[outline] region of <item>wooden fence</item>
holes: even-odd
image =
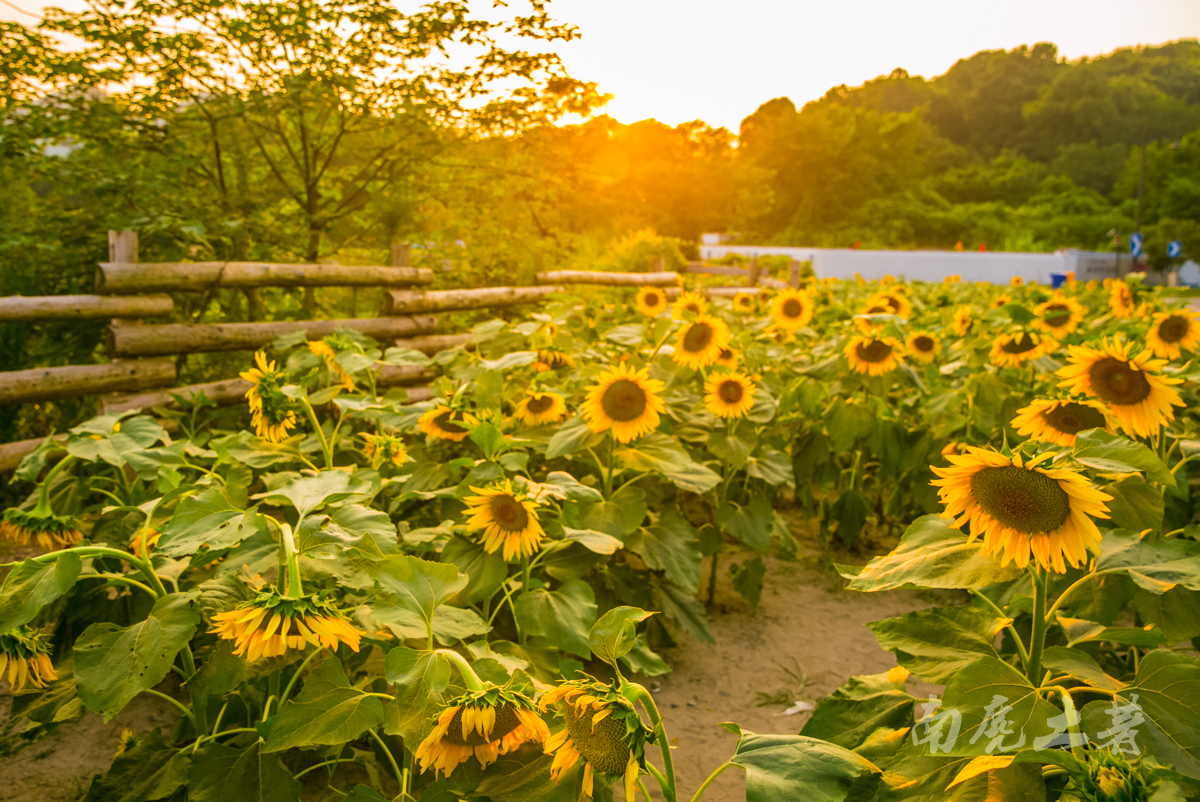
[[[681,275],[664,269],[660,259],[655,271],[644,273],[612,273],[568,270],[539,273],[534,287],[493,287],[440,290],[419,289],[433,281],[432,270],[411,266],[408,246],[393,246],[391,266],[354,266],[335,264],[284,264],[235,262],[139,263],[136,231],[109,232],[109,261],[97,265],[94,295],[0,298],[0,321],[110,319],[106,340],[110,363],[46,368],[0,373],[0,406],[98,395],[100,413],[167,407],[202,394],[219,405],[239,404],[250,385],[239,378],[177,387],[176,358],[183,354],[261,349],[280,336],[301,332],[309,339],[322,338],[340,328],[350,328],[372,338],[429,354],[470,345],[470,333],[437,334],[437,313],[496,308],[539,302],[567,285],[656,286],[675,296]],[[299,321],[253,321],[257,290],[264,287],[331,287],[387,287],[379,317]],[[252,322],[212,324],[142,323],[145,318],[168,318],[176,309],[170,293],[209,292],[227,288],[242,290],[247,296]],[[410,403],[432,397],[427,382],[435,376],[431,370],[384,367],[378,379],[378,387],[406,386]],[[748,268],[708,267],[699,262],[687,263],[686,272],[745,278],[745,287],[788,285],[761,275],[755,259]],[[12,471],[42,438],[0,445],[0,473]],[[799,286],[800,263],[792,262],[788,283]],[[712,295],[727,295],[741,288],[713,288]]]

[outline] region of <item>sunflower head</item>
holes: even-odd
[[[532,392],[517,404],[515,417],[526,425],[531,427],[560,422],[565,418],[567,411],[565,400],[559,394],[551,392]]]
[[[389,434],[375,434],[363,433],[364,442],[364,452],[370,461],[371,467],[377,470],[385,463],[389,462],[398,467],[411,460],[405,443],[401,435]]]
[[[1109,288],[1109,297],[1108,301],[1110,309],[1114,317],[1124,319],[1132,316],[1136,308],[1136,301],[1132,290],[1124,280],[1113,280]]]
[[[66,515],[56,515],[51,512],[41,513],[37,510],[32,511],[19,509],[14,507],[6,510],[0,518],[0,540],[26,545],[35,544],[44,551],[53,551],[73,546],[81,542],[82,536],[75,517]]]
[[[7,678],[12,693],[19,693],[27,683],[37,688],[44,688],[46,683],[58,679],[50,659],[51,649],[47,639],[40,631],[27,626],[19,626],[8,632],[0,634],[0,680]]]
[[[680,365],[696,370],[715,363],[723,349],[728,347],[730,334],[727,324],[721,319],[711,315],[699,315],[693,322],[685,324],[678,333],[673,358]]]
[[[1034,324],[1042,330],[1058,338],[1064,337],[1076,330],[1086,315],[1086,309],[1079,302],[1057,290],[1054,295],[1047,301],[1035,307],[1033,312],[1038,316]]]
[[[1098,428],[1111,432],[1116,430],[1111,410],[1102,403],[1091,400],[1036,400],[1019,411],[1011,423],[1019,435],[1067,447],[1074,446],[1078,432]]]
[[[967,306],[962,306],[955,311],[952,324],[955,334],[960,337],[965,337],[970,331],[973,324],[973,311],[971,307]]]
[[[739,355],[737,351],[727,347],[722,349],[715,363],[717,365],[733,369],[737,367],[739,359]]]
[[[239,375],[252,385],[245,393],[257,436],[273,443],[279,443],[286,439],[290,430],[295,428],[297,423],[297,406],[295,401],[284,394],[281,389],[288,383],[286,372],[277,368],[276,362],[267,360],[265,353],[256,351],[254,358],[256,367]]]
[[[319,648],[335,649],[342,642],[358,653],[361,638],[365,633],[355,629],[334,605],[317,594],[298,598],[286,597],[269,587],[234,609],[214,615],[211,632],[221,638],[236,641],[234,655],[244,655],[249,660],[282,656],[289,649],[302,650],[310,644]]]
[[[1150,351],[1133,352],[1134,344],[1118,337],[1111,340],[1105,338],[1098,349],[1082,346],[1069,346],[1068,351],[1068,364],[1059,370],[1057,375],[1065,380],[1058,385],[1072,392],[1094,397],[1108,405],[1123,430],[1136,437],[1147,437],[1174,419],[1173,407],[1186,405],[1172,385],[1180,384],[1182,380],[1161,375],[1160,371],[1167,360],[1154,359]]]
[[[633,789],[640,771],[645,768],[645,744],[653,741],[653,735],[644,725],[632,705],[615,686],[603,684],[589,677],[564,682],[541,697],[538,702],[542,710],[552,710],[563,720],[564,728],[546,741],[545,752],[554,756],[550,776],[556,781],[582,759],[584,763],[583,791],[590,799],[594,796],[594,778],[598,773],[605,785],[619,778],[623,779],[626,799],[633,799]]]
[[[145,559],[146,557],[158,543],[163,535],[158,529],[152,528],[138,528],[129,545],[130,551],[139,558]]]
[[[575,367],[575,360],[571,355],[565,352],[553,349],[539,349],[537,353],[537,361],[536,366],[540,366],[538,370],[554,370],[564,367]]]
[[[1013,302],[1011,298],[1007,293],[1003,293],[997,297],[989,304],[990,308],[995,309],[1001,308]]]
[[[467,427],[468,422],[464,416],[452,407],[439,404],[425,413],[417,420],[420,431],[434,438],[454,442],[460,442],[466,438],[470,431]]]
[[[713,414],[725,418],[741,418],[748,414],[753,407],[755,391],[755,385],[748,376],[737,372],[713,373],[704,385],[705,394],[704,398],[706,409]]]
[[[1014,275],[1010,280],[1010,285],[1015,288],[1023,287],[1024,283],[1024,279],[1020,276]]]
[[[804,291],[789,287],[779,292],[772,300],[770,306],[770,314],[773,325],[777,328],[789,332],[794,332],[809,324],[813,316],[814,307],[810,296]]]
[[[488,488],[470,487],[477,495],[465,497],[468,517],[466,523],[468,531],[483,531],[483,549],[489,553],[501,552],[506,561],[532,556],[539,548],[544,532],[538,518],[538,503],[524,494],[514,490],[510,478],[501,484]]]
[[[697,316],[704,315],[708,308],[708,301],[702,293],[694,291],[682,291],[672,306],[672,317],[677,320],[683,320],[690,316]]]
[[[548,727],[538,713],[533,702],[520,693],[489,684],[480,691],[471,691],[444,705],[433,729],[417,748],[415,755],[423,772],[432,767],[438,773],[449,776],[459,764],[475,756],[482,769],[527,742],[545,743],[550,736]]]
[[[927,331],[918,331],[906,337],[906,346],[908,354],[918,361],[926,364],[931,363],[935,360],[941,348],[941,343],[935,335]]]
[[[880,335],[869,334],[852,336],[844,349],[844,354],[851,368],[857,373],[872,376],[881,376],[899,366],[899,357],[902,347],[899,341],[894,338]]]
[[[1200,318],[1190,310],[1182,308],[1174,311],[1155,313],[1146,336],[1146,344],[1156,356],[1165,359],[1179,359],[1184,351],[1195,351],[1200,342]]]
[[[114,754],[114,758],[122,755],[129,751],[137,748],[143,741],[142,737],[129,728],[124,728],[120,734],[118,744],[118,748]]]
[[[594,432],[600,433],[611,430],[619,442],[627,443],[658,428],[661,413],[667,409],[661,395],[666,386],[662,381],[649,378],[648,369],[636,370],[623,363],[600,374],[596,384],[587,388],[587,397],[581,409],[588,426]]]
[[[994,342],[990,354],[991,362],[999,367],[1017,367],[1026,362],[1037,359],[1054,351],[1058,346],[1057,340],[1045,333],[1025,330],[999,335]]]
[[[322,340],[308,342],[308,347],[311,353],[321,359],[326,369],[334,378],[336,383],[340,384],[349,391],[353,391],[355,387],[352,377],[337,360],[337,353],[333,344],[331,346],[332,337],[328,337]],[[342,345],[341,341],[336,344]]]
[[[746,314],[751,314],[755,312],[756,306],[755,299],[753,295],[749,293],[737,293],[732,300],[732,307],[734,311]]]
[[[983,538],[983,553],[1000,557],[1003,566],[1013,562],[1023,568],[1033,559],[1036,564],[1059,573],[1066,573],[1066,563],[1077,567],[1086,559],[1088,551],[1098,552],[1101,537],[1092,517],[1108,518],[1106,503],[1110,496],[1094,488],[1081,472],[1065,468],[1041,468],[1039,464],[1055,456],[1052,451],[1026,462],[1019,452],[1010,457],[997,452],[968,446],[963,455],[946,457],[950,464],[948,468],[930,467],[939,478],[934,481],[945,509],[941,516],[951,519],[955,527],[970,526],[969,540]]]
[[[656,317],[667,309],[668,303],[665,291],[658,287],[647,287],[639,288],[635,300],[635,305],[638,311],[649,317]]]

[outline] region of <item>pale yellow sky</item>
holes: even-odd
[[[576,78],[597,81],[601,89],[616,96],[605,111],[624,123],[652,117],[671,124],[697,119],[736,130],[742,118],[769,99],[786,95],[800,105],[838,84],[856,85],[901,66],[911,74],[929,77],[945,72],[955,61],[979,51],[1051,41],[1069,58],[1106,53],[1118,47],[1200,37],[1200,0],[737,0],[553,0],[549,6],[554,17],[580,26],[583,38],[560,48],[561,55]],[[47,4],[80,9],[83,0],[0,0],[0,19],[32,20],[2,3],[36,13]]]

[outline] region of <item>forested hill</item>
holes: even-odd
[[[977,53],[934,79],[910,76],[902,68],[858,87],[839,86],[798,110],[788,98],[771,99],[741,123],[738,158],[769,172],[770,202],[765,210],[747,215],[746,228],[762,239],[790,243],[952,247],[959,240],[998,249],[1102,246],[1110,229],[1131,230],[1134,223],[1141,146],[1147,147],[1142,227],[1154,252],[1165,249],[1166,238],[1197,239],[1200,211],[1200,42],[1185,40],[1154,47],[1122,49],[1105,56],[1069,61],[1060,58],[1053,44]]]

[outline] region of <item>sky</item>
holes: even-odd
[[[1073,59],[1129,46],[1200,37],[1200,0],[723,0],[551,0],[550,11],[558,20],[578,25],[583,37],[558,49],[572,76],[597,82],[600,89],[615,96],[604,111],[625,124],[649,118],[673,125],[697,119],[736,131],[742,119],[771,98],[788,96],[799,106],[840,84],[855,86],[901,66],[911,74],[934,77],[979,50],[1008,48],[1045,41],[1057,44],[1061,55]],[[0,0],[0,19],[34,21],[6,4],[36,13],[46,4],[80,9],[83,0]]]

